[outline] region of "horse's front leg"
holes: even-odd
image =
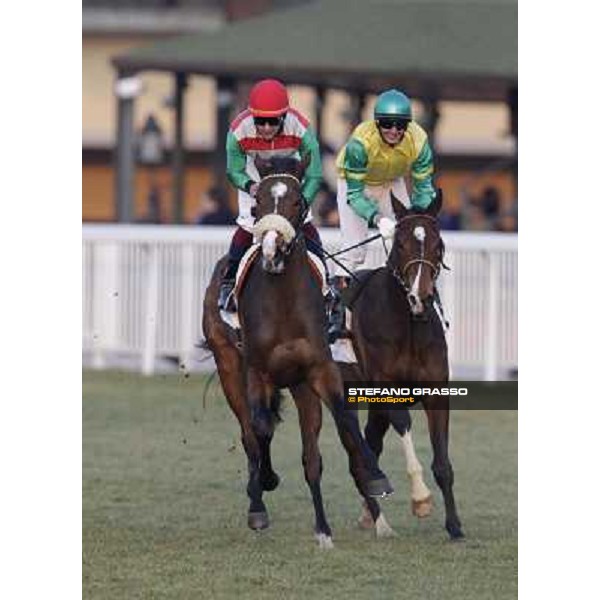
[[[387,521],[377,501],[373,498],[365,497],[363,503],[363,510],[358,522],[359,527],[363,529],[374,529],[377,538],[390,537],[397,535]],[[365,437],[366,441],[378,460],[383,450],[383,439],[389,426],[389,420],[387,411],[370,407],[369,410],[367,423],[365,427]]]
[[[372,497],[383,497],[394,492],[386,476],[378,466],[376,458],[366,442],[360,431],[358,418],[356,412],[346,407],[343,395],[343,387],[341,377],[337,367],[332,360],[318,364],[310,370],[308,380],[313,392],[326,403],[334,419],[339,437],[349,457],[350,471],[361,495]]]
[[[432,469],[435,480],[442,492],[445,504],[446,518],[445,527],[453,541],[464,537],[461,525],[456,509],[453,491],[454,476],[448,453],[449,429],[449,400],[443,396],[438,398],[423,400],[423,404],[427,415],[430,438],[433,450],[433,458]]]
[[[269,524],[268,514],[261,496],[265,488],[263,482],[266,460],[269,450],[269,445],[272,438],[274,426],[274,416],[269,406],[270,395],[262,377],[258,371],[249,367],[246,374],[247,395],[251,418],[252,428],[258,444],[258,452],[249,457],[249,477],[247,492],[250,499],[250,505],[248,515],[248,526],[255,530],[268,528]]]
[[[304,383],[290,388],[297,406],[303,446],[302,462],[304,469],[305,478],[311,493],[315,514],[315,534],[319,547],[325,549],[333,548],[332,532],[326,518],[321,491],[322,461],[318,445],[318,438],[322,423],[322,413],[320,399],[312,393],[311,388]]]
[[[402,445],[406,460],[406,468],[410,486],[412,513],[419,518],[425,518],[431,514],[433,504],[432,495],[423,478],[423,470],[415,451],[411,431],[412,419],[409,411],[404,408],[392,408],[388,410],[390,422],[400,436]]]

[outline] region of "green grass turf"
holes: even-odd
[[[299,430],[294,402],[286,396],[283,412],[284,422],[278,427],[273,444],[273,462],[282,479],[279,489],[265,495],[272,528],[257,534],[246,527],[246,462],[235,417],[230,413],[216,379],[203,406],[204,375],[143,377],[119,372],[86,372],[83,376],[83,596],[84,600],[238,598],[280,599],[375,598],[494,600],[517,597],[517,414],[513,411],[457,411],[451,414],[451,453],[455,474],[455,495],[467,540],[462,543],[450,543],[443,527],[443,503],[430,471],[431,452],[423,413],[414,413],[413,438],[435,500],[434,515],[420,522],[410,514],[409,493],[399,439],[393,431],[387,434],[381,463],[397,492],[381,506],[399,538],[379,541],[354,526],[361,507],[348,471],[346,456],[337,438],[330,415],[325,412],[320,444],[325,468],[322,483],[326,511],[333,530],[335,550],[319,551],[312,537],[314,518],[310,495],[303,478]]]

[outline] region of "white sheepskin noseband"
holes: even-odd
[[[290,243],[295,236],[296,233],[294,228],[286,218],[277,214],[268,214],[261,218],[254,226],[252,232],[259,242],[267,231],[276,231],[282,235],[285,243]]]

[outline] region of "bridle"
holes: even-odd
[[[424,257],[425,245],[424,238],[420,241],[420,257],[408,260],[404,265],[400,265],[394,266],[390,264],[390,258],[388,258],[387,267],[391,272],[394,277],[405,291],[409,292],[410,286],[405,282],[406,273],[411,266],[417,264],[423,264],[430,268],[433,274],[433,281],[435,282],[439,276],[442,268],[449,269],[443,262],[444,248],[443,241],[439,238],[442,245],[442,251],[440,260],[437,265]],[[416,218],[427,219],[437,224],[437,218],[426,214],[410,214],[399,219],[396,225],[398,228],[403,221]]]
[[[296,183],[298,187],[301,204],[301,208],[297,224],[290,223],[294,229],[294,234],[291,240],[284,243],[283,247],[280,250],[284,257],[289,256],[295,247],[298,241],[303,237],[302,230],[302,226],[310,209],[308,203],[300,191],[301,183],[297,177],[289,173],[272,173],[261,178],[259,185],[259,189],[263,187],[263,183],[271,179],[289,179]]]

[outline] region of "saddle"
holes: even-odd
[[[253,244],[245,253],[240,261],[236,276],[234,288],[232,293],[237,307],[239,296],[245,285],[251,267],[260,255],[260,244]],[[323,295],[328,294],[327,278],[325,268],[321,260],[314,254],[309,251],[307,251],[311,273],[322,291]],[[237,312],[229,312],[221,310],[220,313],[222,320],[234,329],[239,330],[240,326]]]
[[[363,270],[355,272],[355,279],[352,279],[350,285],[340,293],[343,304],[347,309],[352,310],[357,299],[364,290],[373,276],[384,267],[376,269]]]

